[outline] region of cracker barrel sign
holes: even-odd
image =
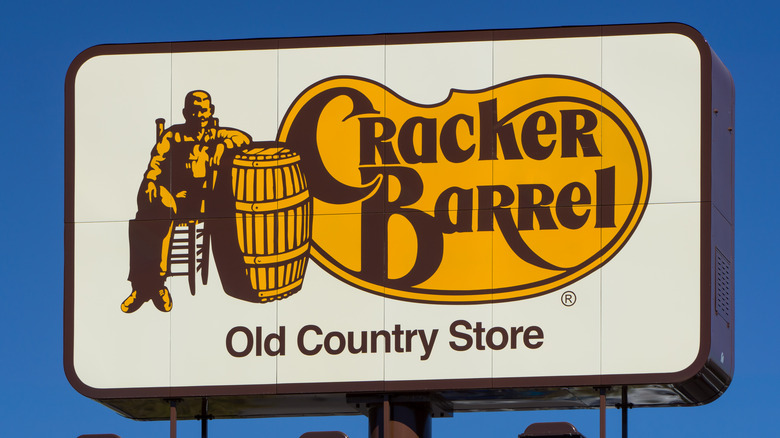
[[[172,44],[95,47],[78,56],[69,72],[66,90],[66,371],[75,388],[135,418],[168,418],[163,398],[182,397],[186,405],[207,396],[214,411],[228,416],[352,412],[354,405],[343,401],[362,393],[433,392],[468,410],[489,410],[497,388],[566,388],[570,407],[582,407],[589,387],[606,383],[636,385],[639,394],[666,394],[634,399],[635,406],[711,401],[729,381],[733,345],[707,338],[723,324],[732,332],[733,188],[715,181],[711,169],[731,170],[729,120],[711,118],[712,105],[734,105],[715,84],[731,80],[698,33],[680,24],[577,29],[578,39],[550,32],[516,31],[202,43],[171,50]],[[500,407],[545,407],[546,402],[502,393]],[[674,330],[651,323],[653,311],[679,321]],[[632,339],[611,336],[614,328],[637,323]],[[709,389],[692,395],[687,382],[697,386],[706,369]],[[117,77],[142,92],[130,95],[112,85]],[[253,405],[256,396],[272,396],[280,405]],[[624,57],[647,51],[646,59],[623,65]],[[121,95],[124,100],[113,118],[107,110]],[[221,399],[222,395],[245,397],[248,404]]]

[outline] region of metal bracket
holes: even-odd
[[[414,393],[410,394],[406,394],[388,395],[384,394],[354,395],[347,395],[347,403],[353,405],[357,411],[364,415],[368,416],[370,407],[383,404],[386,400],[392,403],[416,403],[428,405],[432,418],[447,418],[453,416],[453,407],[451,402],[437,394],[431,393]]]

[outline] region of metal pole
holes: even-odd
[[[208,438],[208,428],[207,424],[208,418],[208,399],[203,397],[202,401],[201,422],[201,438]]]
[[[369,411],[369,438],[431,438],[432,411],[429,403],[413,402],[396,402],[386,399],[380,404],[374,404]]]
[[[177,434],[176,429],[177,416],[176,405],[176,400],[170,400],[170,438],[176,438]]]
[[[383,438],[390,438],[390,408],[389,398],[385,397],[383,404]]]
[[[622,388],[621,408],[622,414],[622,438],[628,438],[628,388],[625,384]]]
[[[600,398],[600,438],[606,438],[606,388],[602,387],[599,388]]]

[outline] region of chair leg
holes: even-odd
[[[197,255],[196,240],[196,226],[195,222],[191,222],[188,227],[188,274],[189,288],[192,295],[194,296],[196,291],[195,279],[196,273],[196,259]]]
[[[204,224],[202,235],[201,260],[200,264],[202,285],[206,285],[208,280],[209,266],[210,237]]]

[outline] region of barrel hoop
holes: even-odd
[[[258,291],[258,297],[263,298],[270,298],[269,296],[277,297],[285,294],[301,286],[303,279],[302,277],[296,281],[290,284],[277,289]]]
[[[286,252],[272,255],[246,256],[242,257],[246,265],[260,265],[269,266],[284,263],[299,257],[305,255],[309,248],[309,245],[304,245]]]
[[[237,211],[246,212],[266,212],[284,209],[292,207],[298,204],[306,202],[309,198],[309,192],[307,190],[290,197],[277,200],[258,202],[248,202],[236,201],[235,206]]]
[[[294,164],[300,161],[300,155],[293,155],[293,156],[276,160],[274,159],[267,159],[255,161],[246,159],[246,157],[236,157],[233,161],[234,166],[250,168],[256,167],[254,168],[264,167],[262,168],[281,166],[286,166]]]

